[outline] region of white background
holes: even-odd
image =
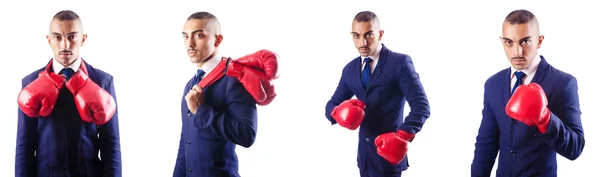
[[[530,10],[539,18],[542,34],[547,35],[540,53],[545,55],[550,64],[577,77],[587,146],[579,159],[571,161],[559,156],[559,176],[599,176],[593,164],[597,164],[600,133],[594,126],[598,124],[597,81],[597,45],[599,28],[595,17],[600,16],[592,4],[574,3],[549,3],[540,1],[464,2],[433,2],[388,4],[381,1],[349,1],[339,4],[322,1],[274,2],[256,1],[248,2],[214,1],[168,1],[158,3],[55,1],[26,2],[18,1],[3,1],[0,10],[1,27],[0,56],[3,62],[1,71],[0,111],[1,123],[0,176],[13,176],[17,117],[16,99],[20,90],[22,77],[45,65],[53,55],[45,39],[52,16],[57,12],[66,9],[73,10],[81,16],[88,38],[81,54],[90,64],[114,75],[119,107],[123,168],[124,176],[171,176],[177,152],[181,124],[180,101],[185,83],[194,75],[195,71],[186,54],[181,33],[186,17],[197,11],[208,11],[216,15],[222,23],[224,39],[221,52],[227,56],[237,57],[264,48],[278,52],[282,59],[280,63],[281,77],[275,82],[278,97],[271,105],[259,108],[259,129],[255,145],[248,149],[238,147],[241,176],[248,177],[283,176],[289,177],[326,176],[359,177],[356,162],[357,132],[330,125],[324,116],[324,107],[337,85],[343,66],[358,55],[349,33],[353,16],[361,10],[373,10],[380,18],[384,31],[383,42],[393,51],[406,53],[412,56],[429,98],[432,113],[431,117],[410,147],[410,167],[405,176],[469,176],[476,134],[480,123],[484,81],[494,73],[509,66],[499,39],[503,19],[510,11],[522,8]]]

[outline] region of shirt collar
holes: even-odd
[[[77,72],[81,65],[82,61],[82,59],[80,58],[78,59],[77,59],[70,65],[66,67],[64,66],[58,61],[56,59],[52,59],[52,64],[53,72],[57,74],[63,69],[65,68],[69,68],[73,69],[74,72]]]
[[[222,56],[217,54],[217,55],[214,56],[206,61],[206,63],[204,63],[200,69],[204,71],[205,72],[205,76],[211,72],[211,71],[215,69],[217,65],[221,62]]]
[[[533,60],[531,64],[526,68],[522,70],[518,70],[512,66],[511,67],[511,78],[513,77],[515,72],[517,71],[521,71],[525,73],[528,76],[533,76],[532,73],[533,75],[536,71],[541,61],[541,58],[538,54]]]

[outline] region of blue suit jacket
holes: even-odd
[[[100,126],[93,123],[86,123],[82,121],[75,105],[73,94],[65,88],[61,90],[56,104],[50,116],[31,118],[18,109],[18,121],[15,164],[15,177],[21,177],[48,176],[59,177],[66,176],[113,177],[122,177],[122,172],[118,117],[117,111],[109,122]],[[86,63],[89,78],[112,95],[117,100],[113,83],[113,76]],[[23,88],[33,81],[38,78],[38,74],[46,68],[44,67],[28,75],[21,80]],[[99,152],[102,153],[99,159]]]
[[[200,106],[195,114],[191,113],[188,108],[185,96],[193,86],[193,77],[187,84],[184,90],[184,95],[181,102],[182,124],[182,130],[178,154],[173,176],[178,177],[239,177],[238,170],[238,162],[235,150],[236,144],[248,148],[254,143],[257,131],[257,116],[256,101],[246,90],[237,79],[228,76],[224,76],[204,89],[205,103]]]
[[[400,130],[415,134],[419,132],[427,119],[430,115],[429,103],[418,74],[415,70],[412,60],[409,55],[393,52],[383,45],[378,63],[372,75],[369,86],[365,89],[361,83],[361,57],[355,58],[344,67],[341,78],[335,92],[327,104],[325,113],[328,120],[333,124],[337,123],[330,115],[333,108],[337,106],[342,102],[355,96],[360,100],[366,104],[365,117],[359,129],[358,168],[364,168],[366,163],[371,163],[377,168],[376,170],[380,173],[400,172],[406,170],[408,166],[407,158],[397,165],[393,165],[377,154],[374,142],[375,138],[382,133],[393,132]],[[411,110],[407,117],[403,119],[404,113],[403,113],[406,100],[408,102]]]
[[[576,78],[551,66],[543,56],[532,82],[539,84],[545,91],[548,101],[548,107],[552,113],[547,133],[541,134],[535,126],[530,127],[509,117],[504,110],[509,98],[511,90],[510,85],[511,72],[510,68],[503,70],[492,76],[485,82],[484,105],[482,112],[482,120],[476,140],[474,158],[471,168],[471,177],[489,177],[499,151],[498,167],[496,173],[496,177],[557,177],[557,169],[556,152],[570,160],[578,158],[582,152],[585,143],[582,125],[580,117],[581,113],[579,107],[578,88]]]

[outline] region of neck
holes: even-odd
[[[62,67],[67,67],[73,64],[78,58],[79,57],[73,57],[75,58],[71,60],[69,59],[58,59],[57,61],[62,65],[64,66]]]
[[[217,54],[216,50],[214,53],[209,56],[205,59],[198,63],[197,64],[198,69],[202,68],[202,66],[216,55],[217,55]]]

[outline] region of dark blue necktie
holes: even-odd
[[[205,73],[202,69],[198,69],[197,72],[197,73],[194,79],[194,85],[197,85],[200,81],[204,75]]]
[[[364,68],[362,72],[361,78],[362,84],[364,88],[368,88],[367,87],[370,81],[371,73],[371,63],[372,59],[370,58],[365,58],[364,60],[365,66],[364,64]]]
[[[62,69],[59,73],[59,75],[61,75],[67,79],[67,80],[71,78],[70,77],[76,72],[72,69],[70,68],[66,68]]]
[[[516,82],[513,87],[511,92],[511,96],[512,95],[518,86],[522,85],[523,83],[523,79],[526,75],[525,73],[521,71],[518,71],[514,73],[514,74],[516,78]]]

